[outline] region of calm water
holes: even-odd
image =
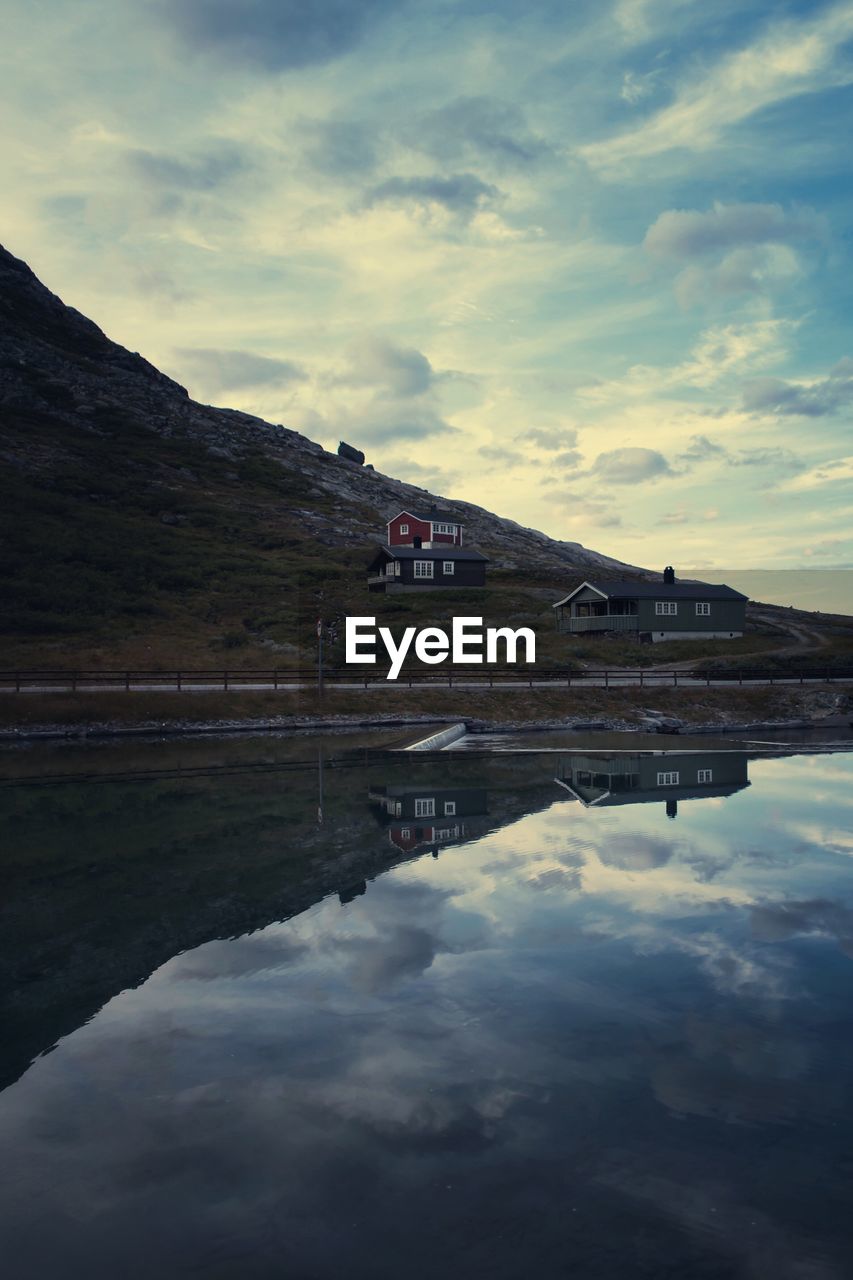
[[[336,741],[270,741],[40,750],[0,758],[4,842],[0,962],[4,1037],[0,1048],[3,1278],[212,1277],[217,1280],[433,1277],[842,1280],[853,1272],[853,823],[853,754],[753,757],[742,751],[656,756],[585,752],[415,759]]]

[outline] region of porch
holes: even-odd
[[[639,628],[637,601],[573,601],[555,610],[557,631],[572,634],[596,632],[637,632]]]

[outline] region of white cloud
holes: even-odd
[[[642,125],[607,140],[579,147],[579,155],[606,175],[613,174],[629,163],[674,149],[705,150],[716,145],[724,131],[758,111],[786,98],[853,82],[853,65],[839,56],[838,47],[853,34],[853,6],[841,4],[804,23],[786,22],[771,25],[766,33],[749,46],[726,56],[698,77],[693,74],[679,86],[674,101]]]
[[[853,481],[853,454],[815,465],[781,485],[780,488],[787,491],[803,491],[832,486]]]

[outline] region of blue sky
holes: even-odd
[[[636,563],[710,567],[852,567],[853,341],[849,332],[853,5],[625,0],[604,4],[375,0],[156,0],[138,5],[7,1],[0,82],[4,108],[1,239],[65,299],[211,403],[236,406],[297,429],[331,448],[341,437],[363,448],[378,469]]]

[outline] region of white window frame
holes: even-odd
[[[713,780],[713,770],[709,768],[705,769],[699,769],[697,772],[697,783],[711,783]]]
[[[680,774],[679,771],[659,771],[657,774],[657,786],[675,786],[679,785]]]
[[[428,578],[430,579],[434,577],[434,562],[431,560],[414,560],[414,578]]]
[[[456,816],[456,801],[444,801],[444,816]]]
[[[402,827],[400,833],[400,838],[405,840],[411,838],[411,829],[408,827]]]
[[[696,602],[696,612],[697,616],[710,616],[711,610],[710,602]]]
[[[415,805],[415,818],[435,817],[435,800],[433,796],[426,798],[416,798],[414,803]]]
[[[444,575],[449,576],[455,575],[455,562],[451,560],[443,562],[443,571]]]
[[[408,523],[401,523],[399,527],[399,531],[401,535],[410,533],[410,528]]]
[[[678,609],[677,602],[671,601],[655,601],[655,613],[659,616],[673,616],[677,615]]]
[[[432,522],[432,529],[434,534],[446,534],[455,536],[457,528],[457,525],[446,523],[438,523]]]

